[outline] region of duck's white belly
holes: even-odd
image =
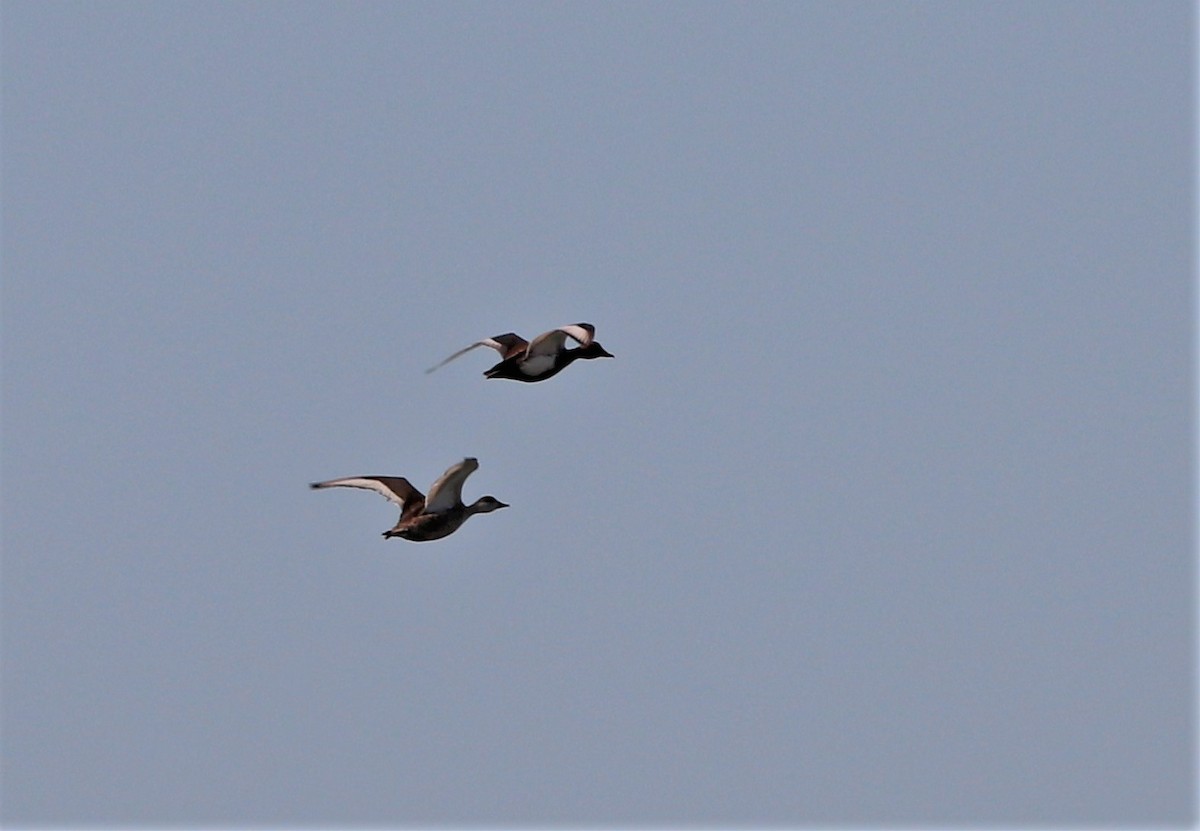
[[[543,355],[532,356],[519,363],[519,369],[523,374],[532,376],[539,375],[553,368],[555,359],[554,355],[545,356]]]

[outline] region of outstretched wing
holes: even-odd
[[[337,487],[348,487],[365,489],[374,491],[406,510],[417,502],[424,502],[424,496],[403,477],[364,476],[362,477],[349,477],[313,483],[309,486],[314,489]]]
[[[466,458],[461,462],[449,468],[431,487],[424,508],[425,513],[436,513],[448,510],[461,504],[461,493],[463,484],[468,476],[477,469],[479,465],[476,458]]]
[[[426,370],[426,374],[430,373],[468,352],[480,346],[486,346],[496,350],[500,354],[502,359],[506,359],[521,352],[527,348],[528,343],[518,335],[510,332],[481,340],[454,353],[436,365]]]
[[[578,342],[582,347],[590,344],[594,337],[595,327],[587,322],[570,325],[565,325],[537,336],[527,347],[525,353],[525,358],[553,356],[563,348],[568,337]]]

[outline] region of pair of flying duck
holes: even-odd
[[[509,506],[490,495],[483,496],[470,505],[462,503],[461,493],[464,482],[479,466],[476,458],[467,458],[445,471],[430,487],[428,498],[402,477],[368,476],[341,478],[311,484],[311,488],[349,487],[373,490],[401,507],[401,516],[396,525],[382,535],[386,538],[397,537],[416,542],[440,539],[454,532],[472,515],[494,511]],[[587,322],[559,327],[527,341],[511,332],[484,339],[456,352],[425,372],[430,373],[480,345],[496,349],[502,360],[485,372],[485,377],[515,380],[530,383],[545,380],[555,375],[576,360],[612,357],[594,338],[595,327]],[[568,338],[580,343],[578,347],[566,348]]]

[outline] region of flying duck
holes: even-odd
[[[587,322],[562,326],[537,336],[530,342],[511,332],[483,339],[455,353],[425,372],[430,373],[476,347],[485,346],[495,349],[503,359],[484,373],[485,377],[507,379],[531,383],[548,379],[564,369],[575,360],[614,357],[594,340],[595,327]],[[579,343],[580,347],[567,349],[565,345],[568,337]]]
[[[383,533],[384,538],[397,537],[416,542],[437,540],[453,533],[472,515],[510,507],[487,494],[470,505],[464,505],[461,499],[462,486],[467,477],[479,467],[476,458],[467,458],[450,468],[431,486],[427,499],[403,477],[371,476],[341,478],[311,484],[310,488],[351,487],[373,490],[401,507],[401,517],[393,528]]]

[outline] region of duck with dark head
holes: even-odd
[[[479,341],[453,354],[425,372],[432,372],[476,347],[485,346],[497,350],[502,360],[486,371],[484,377],[514,380],[529,383],[546,380],[560,372],[576,360],[614,357],[594,339],[595,327],[587,322],[562,326],[537,336],[530,342],[512,332]],[[572,349],[566,346],[568,337],[581,345]]]

